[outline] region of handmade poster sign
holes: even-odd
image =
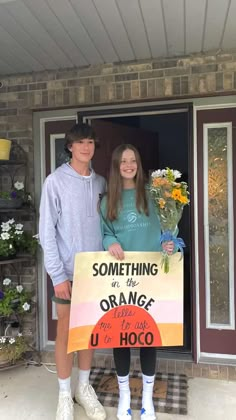
[[[179,252],[171,256],[171,266],[167,275],[161,268],[162,254],[157,252],[125,252],[125,259],[121,261],[116,260],[107,252],[77,253],[75,260],[74,277],[72,295],[68,349],[68,353],[83,349],[98,348],[157,346],[178,346],[183,345],[183,261]]]

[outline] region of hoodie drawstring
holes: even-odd
[[[84,179],[85,194],[86,204],[86,213],[88,217],[92,217],[93,215],[93,190],[92,179],[91,177],[88,179]]]

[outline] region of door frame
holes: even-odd
[[[196,341],[197,345],[196,354],[196,358],[197,362],[208,362],[229,364],[236,363],[236,355],[215,353],[209,353],[201,351],[200,317],[200,294],[199,253],[198,251],[199,247],[198,222],[198,208],[196,205],[194,208],[195,212],[194,216],[195,226],[195,242],[196,240],[195,258],[196,302],[196,327],[197,325],[196,334]],[[198,156],[197,151],[197,141],[198,137],[197,124],[197,111],[217,110],[224,109],[236,108],[236,96],[230,96],[228,97],[211,98],[211,101],[207,100],[194,100],[193,114],[194,126],[194,150],[195,160],[194,181],[195,179],[194,193],[196,198],[198,197],[197,170],[198,166],[197,161]],[[207,308],[205,308],[206,312],[206,326],[208,321],[207,316]],[[220,98],[219,102],[215,101]],[[223,99],[227,99],[224,103]],[[234,303],[234,310],[235,308],[235,301]]]
[[[104,120],[112,118],[114,119],[120,117],[144,116],[157,115],[166,115],[182,113],[186,113],[188,116],[188,164],[189,184],[192,188],[193,172],[193,152],[192,148],[193,138],[193,105],[189,100],[184,103],[166,104],[164,105],[149,103],[144,107],[138,104],[133,110],[133,107],[126,104],[124,107],[104,109],[104,107],[100,107],[92,111],[90,107],[88,110],[79,110],[78,115],[78,120],[90,122],[101,119]],[[158,357],[172,357],[176,354],[179,359],[192,360],[194,353],[194,339],[193,330],[194,332],[193,321],[194,304],[193,299],[193,289],[195,288],[194,271],[194,241],[192,241],[189,246],[190,252],[190,259],[189,272],[191,280],[189,293],[190,305],[190,314],[191,330],[190,334],[191,350],[189,351],[183,347],[179,351],[178,347],[174,348],[170,351],[167,349],[161,349],[158,353]],[[191,196],[190,217],[190,230],[192,234],[194,238],[193,209],[194,201]]]
[[[77,115],[78,111],[82,113],[101,110],[106,111],[116,110],[118,111],[125,108],[130,111],[135,112],[138,107],[144,110],[151,105],[154,107],[172,107],[178,105],[183,107],[187,103],[192,103],[193,107],[193,147],[192,151],[193,183],[193,190],[192,199],[194,199],[192,220],[194,237],[193,256],[193,265],[192,270],[193,276],[192,303],[193,329],[192,333],[193,337],[193,358],[195,362],[204,361],[208,361],[217,357],[217,355],[207,354],[201,354],[200,347],[200,323],[199,300],[199,273],[198,264],[199,260],[198,251],[199,244],[198,237],[198,215],[197,198],[198,194],[197,177],[197,129],[196,114],[198,109],[209,109],[230,107],[234,107],[236,102],[236,95],[230,95],[228,96],[220,96],[200,98],[190,98],[183,100],[171,100],[157,101],[155,100],[147,102],[98,105],[76,107],[72,107],[68,109],[40,110],[34,112],[33,117],[34,160],[35,174],[35,201],[37,216],[41,192],[43,167],[41,146],[44,130],[45,121],[53,121],[63,119],[68,119]],[[50,349],[53,343],[47,342],[46,316],[47,314],[45,300],[45,289],[41,280],[44,272],[42,255],[41,252],[38,261],[38,279],[39,301],[42,310],[39,317],[40,333],[40,349]]]

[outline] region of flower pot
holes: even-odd
[[[0,199],[0,208],[7,209],[12,209],[12,208],[16,209],[21,207],[23,203],[23,202],[22,198],[9,199],[1,198]]]
[[[9,160],[10,154],[11,145],[11,141],[7,139],[0,139],[0,160]]]

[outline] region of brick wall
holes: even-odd
[[[29,189],[32,193],[34,186],[33,150],[32,127],[32,109],[53,109],[67,107],[112,103],[165,99],[222,94],[236,93],[236,53],[233,54],[199,55],[175,59],[144,61],[135,63],[115,64],[108,64],[64,71],[47,71],[39,73],[26,74],[0,78],[2,85],[0,89],[0,138],[4,137],[16,140],[28,154],[29,162]],[[31,278],[31,284],[35,283],[35,273],[30,272],[27,276],[27,283]]]
[[[31,165],[31,182],[33,182],[33,172],[32,109],[51,109],[94,104],[128,102],[140,100],[164,99],[199,96],[236,92],[236,53],[232,54],[206,55],[198,55],[184,58],[121,64],[109,64],[65,71],[50,71],[12,76],[0,78],[2,85],[0,89],[0,136],[18,140],[28,154]]]

